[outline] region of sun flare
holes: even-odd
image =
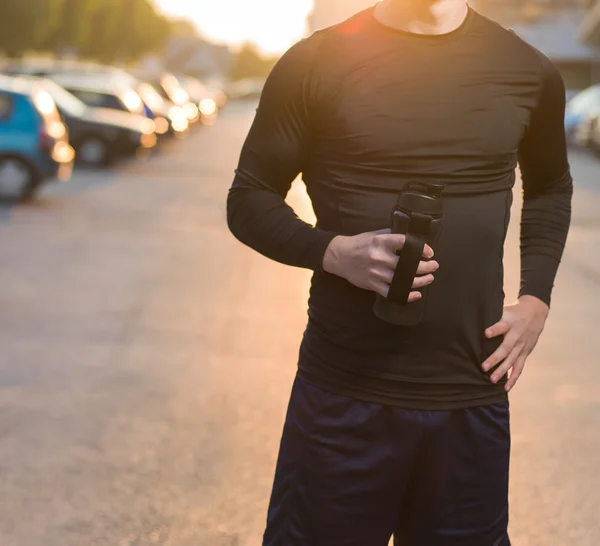
[[[201,32],[209,38],[217,41],[238,44],[247,41],[255,42],[265,53],[275,53],[283,51],[306,33],[306,19],[312,7],[313,0],[157,0],[163,11],[170,14],[188,17],[195,22]]]

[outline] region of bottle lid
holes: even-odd
[[[435,197],[440,197],[442,193],[445,188],[445,185],[440,183],[426,183],[425,185],[427,189],[426,192],[430,195],[434,196]]]

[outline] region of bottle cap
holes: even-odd
[[[445,185],[440,183],[425,183],[427,189],[426,192],[430,195],[436,197],[440,197],[442,193],[445,188]]]

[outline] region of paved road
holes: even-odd
[[[33,206],[0,210],[0,542],[1,546],[259,546],[279,435],[305,317],[308,274],[271,263],[236,243],[224,227],[225,197],[238,151],[252,114],[252,106],[233,105],[215,127],[205,129],[183,142],[174,142],[149,162],[124,164],[111,173],[78,173],[72,182],[51,189]],[[585,154],[572,157],[579,188],[571,243],[558,283],[552,316],[545,336],[513,398],[514,459],[512,477],[512,532],[516,546],[597,546],[600,542],[600,411],[599,322],[600,165]],[[515,295],[518,261],[515,223],[507,244],[507,293]],[[311,217],[304,193],[298,184],[290,197],[302,216]]]

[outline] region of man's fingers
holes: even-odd
[[[434,254],[434,252],[432,248],[428,245],[425,245],[423,253],[423,257],[429,259],[433,258]]]
[[[430,262],[421,262],[420,266],[412,286],[413,289],[421,288],[430,284],[435,280],[433,274],[437,269],[437,262],[432,261]],[[394,269],[381,267],[373,270],[372,274],[378,279],[388,284],[392,283],[395,273]]]
[[[516,362],[522,351],[522,346],[514,348],[510,353],[504,360],[500,366],[494,371],[490,378],[493,383],[496,383],[502,379],[509,371],[513,367]]]
[[[377,231],[378,236],[377,239],[379,244],[386,248],[390,252],[394,254],[403,248],[407,237],[403,234],[393,234],[383,231]],[[425,245],[423,252],[423,257],[427,259],[433,258],[434,254],[433,249],[429,245]]]
[[[388,296],[393,276],[393,271],[383,270],[377,273],[377,276],[373,282],[373,290],[378,293],[387,298]],[[415,301],[416,299],[420,299],[421,295],[417,290],[430,284],[434,281],[434,277],[432,274],[415,278],[412,287],[415,292],[411,292],[407,301]]]
[[[515,347],[518,340],[518,337],[511,337],[507,336],[503,342],[497,350],[484,362],[482,366],[483,370],[487,372],[499,364],[507,358],[511,353]]]
[[[390,286],[388,283],[381,281],[375,281],[373,288],[375,292],[386,298],[388,297]],[[408,300],[409,303],[416,301],[422,298],[422,294],[416,291],[412,291],[409,295]]]
[[[514,365],[508,381],[505,386],[505,391],[510,392],[516,383],[519,379],[524,369],[525,363],[527,358],[526,353],[522,352]]]
[[[377,263],[390,269],[393,275],[398,265],[399,257],[395,255],[383,253],[377,256]],[[440,267],[438,262],[434,260],[428,261],[420,261],[416,273],[417,276],[435,273]]]
[[[376,242],[387,251],[392,254],[396,254],[397,251],[402,249],[405,243],[406,235],[401,234],[382,233],[384,234],[379,234],[376,238]]]
[[[501,321],[488,328],[485,333],[486,337],[490,339],[496,337],[507,334],[510,329],[510,325],[506,321],[502,320]]]
[[[372,289],[378,294],[384,297],[386,299],[389,293],[390,287],[389,283],[386,282],[381,280],[374,280],[373,283]]]
[[[437,261],[432,260],[430,261],[421,261],[418,267],[417,271],[417,275],[424,275],[433,273],[439,269],[439,265]]]
[[[410,303],[418,300],[422,298],[422,294],[419,292],[411,292],[409,295],[408,302]]]
[[[417,289],[422,288],[430,284],[434,281],[434,276],[430,274],[425,276],[417,277],[415,278],[412,287],[413,289]]]

